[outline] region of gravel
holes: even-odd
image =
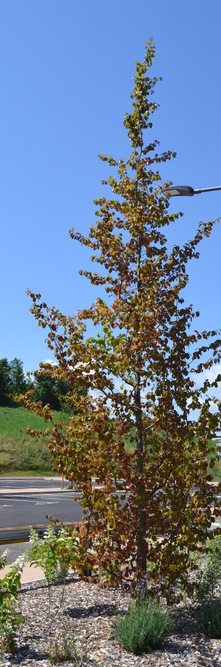
[[[142,656],[135,656],[125,651],[114,638],[112,629],[114,617],[120,613],[126,613],[128,607],[129,597],[120,590],[106,589],[91,580],[83,581],[72,577],[66,582],[63,602],[61,606],[62,590],[62,585],[56,585],[51,588],[51,608],[49,612],[48,590],[44,582],[36,582],[29,585],[23,585],[18,596],[19,609],[26,619],[24,624],[20,626],[17,635],[17,646],[13,654],[9,654],[1,647],[0,652],[0,667],[50,667],[51,663],[48,656],[48,648],[52,647],[57,635],[68,633],[75,637],[78,656],[82,658],[81,667],[177,667],[183,665],[190,667],[221,667],[221,640],[208,639],[198,630],[195,620],[195,608],[190,603],[186,605],[180,603],[172,612],[175,622],[173,632],[159,649]],[[72,667],[78,663],[71,660],[56,664],[61,664],[65,667]],[[87,661],[85,655],[87,649]]]

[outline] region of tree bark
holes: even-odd
[[[144,573],[146,573],[146,509],[143,503],[144,495],[144,477],[143,454],[143,434],[142,411],[141,401],[140,382],[140,376],[138,372],[136,379],[135,403],[136,415],[136,463],[137,485],[137,560],[138,568]]]
[[[137,367],[135,377],[135,417],[136,439],[136,463],[137,485],[137,563],[139,570],[146,574],[146,509],[143,504],[144,492],[144,477],[143,454],[143,427],[142,414],[141,391],[141,380],[140,373],[141,361],[139,351],[137,357]],[[140,235],[137,246],[137,292],[138,298],[142,288],[140,272],[141,258],[142,239]],[[137,334],[139,337],[139,319],[138,317],[137,330]]]

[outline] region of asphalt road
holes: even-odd
[[[0,478],[0,528],[4,528],[45,525],[51,522],[44,517],[47,513],[63,522],[77,522],[81,520],[82,516],[82,510],[78,502],[73,501],[74,491],[61,490],[61,480],[53,478]],[[19,555],[23,553],[27,547],[25,543],[5,545],[1,544],[1,534],[0,537],[0,555],[4,552],[6,548],[9,549],[8,560],[8,564],[11,564]],[[68,481],[64,484],[67,488]],[[35,488],[35,492],[29,490]],[[52,491],[55,487],[58,491]],[[40,490],[44,487],[44,491]]]
[[[7,565],[11,565],[12,564],[16,561],[18,557],[22,555],[28,551],[30,547],[29,547],[28,543],[12,543],[14,544],[10,544],[4,545],[0,544],[0,555],[2,555],[7,549]],[[25,560],[28,561],[28,555]],[[0,572],[0,578],[1,576],[1,570]]]
[[[63,522],[76,522],[82,519],[82,510],[78,502],[73,502],[73,492],[67,491],[29,493],[21,493],[23,491],[11,494],[6,492],[0,494],[0,528],[7,528],[40,525],[50,523],[45,517],[46,513],[54,517]]]
[[[67,491],[62,492],[30,494],[22,495],[22,493],[14,495],[6,494],[0,494],[0,528],[8,528],[13,527],[20,528],[26,526],[36,526],[49,524],[51,522],[45,518],[45,514],[47,513],[60,520],[66,522],[76,522],[80,520],[82,516],[82,510],[78,503],[73,501],[73,492]],[[27,542],[7,544],[1,544],[1,531],[0,534],[0,556],[6,549],[8,550],[7,563],[9,566],[22,554],[27,550],[29,546]],[[12,540],[13,532],[10,537]]]
[[[82,518],[82,509],[78,501],[72,500],[76,492],[69,490],[65,490],[61,491],[61,480],[53,478],[25,478],[21,479],[11,478],[0,478],[0,529],[9,528],[44,525],[50,523],[46,518],[46,513],[63,522],[79,522]],[[69,482],[65,482],[66,488]],[[57,488],[59,490],[51,490]]]
[[[49,514],[65,522],[72,522],[79,521],[82,516],[82,511],[78,503],[74,503],[73,499],[74,491],[61,491],[61,479],[57,478],[0,478],[0,528],[20,527],[32,525],[45,525],[51,523],[45,518],[45,514]],[[8,550],[7,563],[10,565],[22,554],[28,549],[28,543],[22,542],[23,543],[0,544],[0,556],[6,549]],[[64,480],[64,489],[68,487],[68,482]],[[34,488],[37,492],[29,491]],[[51,489],[57,489],[55,492]],[[44,491],[40,491],[43,487]]]

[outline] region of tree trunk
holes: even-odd
[[[144,492],[144,481],[143,458],[143,435],[142,412],[141,402],[140,383],[140,377],[138,372],[136,379],[135,403],[136,411],[136,462],[137,484],[137,560],[138,568],[144,573],[146,573],[146,509],[143,504]]]
[[[146,574],[146,509],[143,505],[144,491],[143,440],[143,428],[142,415],[141,392],[140,369],[141,361],[139,353],[137,355],[137,370],[135,376],[135,411],[136,443],[136,462],[137,484],[137,563],[139,570]],[[141,260],[142,237],[140,236],[137,245],[137,295],[139,296],[142,288],[140,272]],[[139,335],[140,322],[138,318],[137,327],[137,335]]]

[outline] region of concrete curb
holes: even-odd
[[[37,533],[39,537],[43,537],[44,533],[47,528],[50,524],[49,522],[46,524],[36,525],[32,524],[32,525],[16,527],[0,528],[0,544],[11,544],[17,542],[25,542],[29,541],[30,533],[30,529],[33,528]],[[80,522],[62,522],[62,525],[70,529],[75,528],[73,527],[78,527]],[[54,528],[55,533],[59,532],[60,528],[60,525],[55,525]]]

